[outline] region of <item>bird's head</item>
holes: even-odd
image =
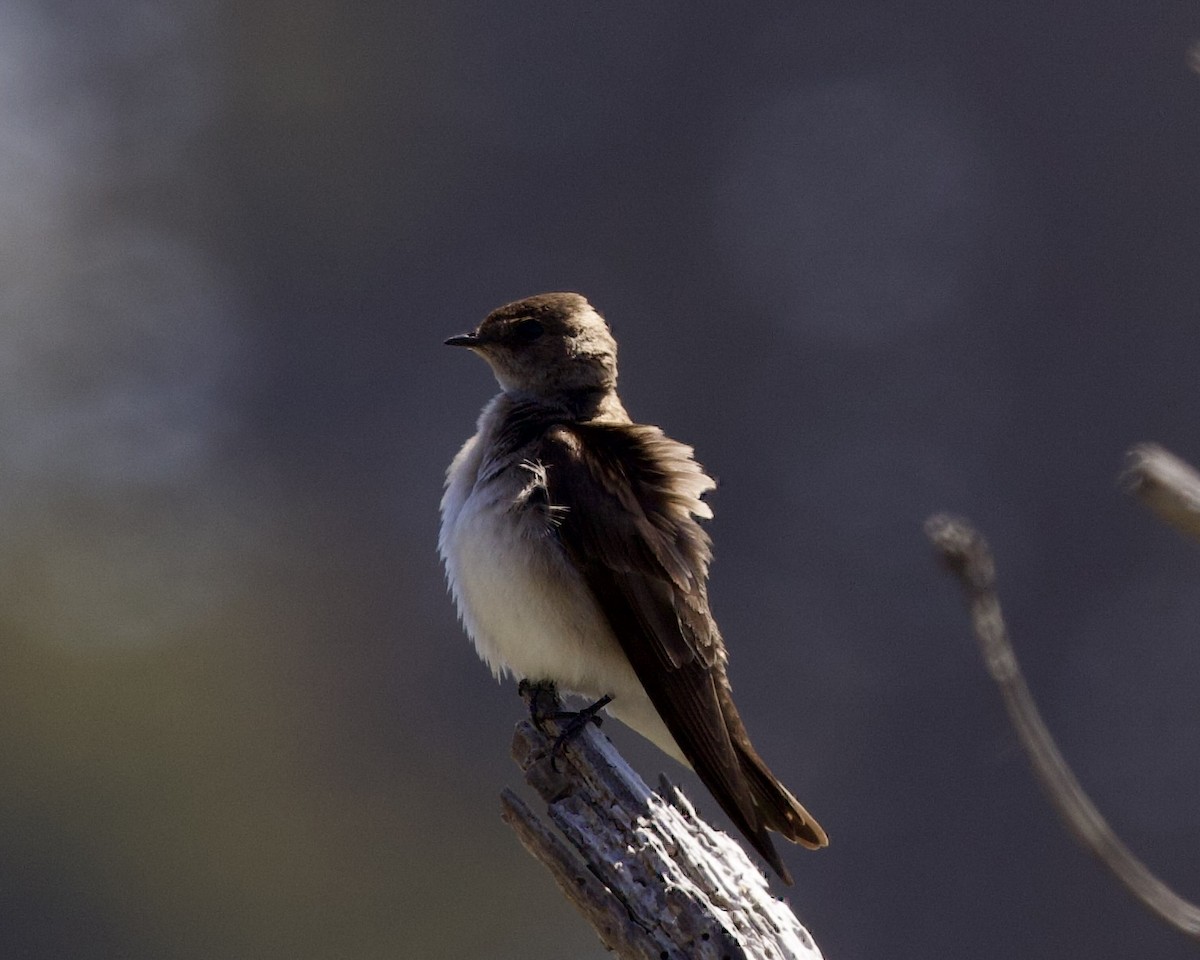
[[[503,391],[515,397],[560,402],[582,394],[608,394],[615,390],[617,376],[616,343],[606,322],[581,295],[574,293],[547,293],[512,302],[491,312],[474,332],[446,339],[447,345],[468,347],[488,362]]]

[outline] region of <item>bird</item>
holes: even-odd
[[[703,498],[716,485],[694,458],[693,448],[668,437],[659,427],[632,421],[617,393],[617,344],[606,321],[580,293],[558,292],[527,297],[494,309],[473,331],[444,341],[475,353],[488,363],[501,391],[482,409],[475,434],[463,445],[446,472],[438,547],[460,618],[479,655],[499,680],[507,675],[607,703],[606,711],[694,771],[732,822],[785,883],[793,883],[770,833],[814,850],[828,845],[827,834],[758,756],[735,705],[727,672],[727,650],[707,599],[711,540],[699,522],[714,515]]]

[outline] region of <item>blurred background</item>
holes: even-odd
[[[622,390],[631,413],[690,443],[716,478],[712,603],[731,647],[733,683],[757,746],[832,834],[828,852],[785,852],[798,884],[786,894],[829,957],[1192,957],[1192,946],[1149,916],[1071,842],[1033,781],[974,648],[955,583],[936,568],[920,525],[936,509],[969,514],[994,542],[1013,636],[1044,714],[1085,787],[1130,846],[1183,895],[1200,898],[1200,552],[1121,494],[1115,479],[1130,444],[1153,439],[1200,465],[1200,8],[1172,2],[842,3],[506,3],[3,1],[0,19],[0,954],[7,958],[600,958],[603,950],[498,818],[498,791],[521,780],[506,754],[521,707],[513,684],[494,684],[457,624],[434,549],[443,471],[495,387],[483,363],[440,345],[507,300],[546,290],[580,290],[611,320],[622,347]],[[606,728],[649,779],[665,768],[710,815],[716,804],[682,771],[614,723]]]

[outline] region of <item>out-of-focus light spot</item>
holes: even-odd
[[[189,182],[189,145],[210,116],[212,88],[200,38],[206,13],[198,6],[169,17],[145,6],[78,10],[83,22],[55,21],[16,3],[0,19],[0,179],[10,187],[0,193],[0,519],[6,531],[0,559],[9,619],[27,639],[98,649],[120,644],[168,643],[209,614],[237,583],[238,559],[260,538],[244,518],[256,516],[219,468],[217,442],[230,428],[234,389],[241,378],[239,342],[240,299],[225,271],[184,229],[175,227],[140,191]]]
[[[950,104],[878,81],[854,80],[796,90],[751,115],[735,132],[722,178],[715,184],[716,222],[746,297],[764,312],[790,321],[806,334],[864,344],[889,342],[910,327],[956,320],[964,303],[979,242],[991,229],[995,203],[989,164]]]
[[[196,54],[185,43],[187,21],[140,14],[106,19],[102,29],[111,39],[105,61],[91,55],[68,56],[77,37],[17,6],[6,15],[0,35],[0,136],[15,149],[0,151],[0,180],[14,187],[0,193],[0,471],[7,481],[75,477],[82,483],[150,482],[191,469],[220,413],[222,381],[230,375],[237,308],[219,269],[181,233],[131,213],[130,205],[111,201],[131,176],[122,144],[153,141],[153,175],[161,181],[177,177],[186,146],[203,120]],[[164,63],[166,82],[130,88],[127,82],[155,69]],[[131,150],[141,163],[147,151]]]

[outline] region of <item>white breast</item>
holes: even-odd
[[[576,693],[593,700],[610,694],[614,699],[608,711],[673,756],[685,762],[587,588],[547,528],[543,511],[515,505],[529,472],[517,465],[477,483],[481,459],[479,434],[466,443],[451,465],[441,506],[442,520],[438,546],[460,617],[479,654],[498,679],[507,674],[535,681],[551,680],[564,692]]]
[[[499,678],[507,673],[533,680],[552,680],[564,689],[590,696],[644,694],[629,664],[591,596],[544,525],[541,511],[513,506],[528,474],[516,465],[478,485],[475,481],[480,460],[473,437],[452,463],[442,504],[442,523],[439,547],[459,612],[480,656]]]

